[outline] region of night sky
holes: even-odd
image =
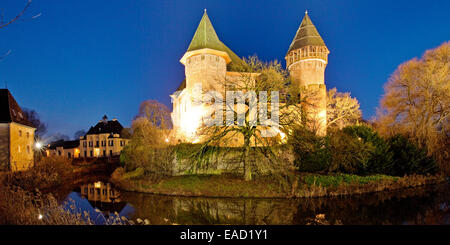
[[[33,0],[33,4],[20,21],[0,30],[0,56],[11,50],[10,54],[0,62],[0,87],[5,87],[5,83],[21,106],[36,110],[48,125],[49,134],[60,133],[73,137],[74,132],[80,129],[87,130],[106,114],[111,118],[115,117],[125,126],[130,126],[132,118],[136,115],[140,102],[149,99],[155,99],[171,107],[169,96],[184,78],[184,67],[179,61],[188,46],[205,8],[220,39],[241,57],[256,54],[263,60],[278,59],[284,61],[284,57],[306,10],[331,52],[325,78],[327,87],[349,92],[359,100],[364,118],[369,119],[373,116],[383,91],[383,85],[399,64],[412,58],[421,56],[425,50],[433,48],[450,39],[450,1],[393,1],[389,0],[363,1],[327,1],[321,0],[299,1],[237,1],[232,0],[216,1],[194,1],[94,0]],[[25,5],[26,0],[1,0],[0,9],[5,13],[5,19],[14,17]]]

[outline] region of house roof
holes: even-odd
[[[304,17],[289,48],[288,53],[293,50],[299,49],[306,46],[326,46],[324,42],[319,33],[306,12]]]
[[[109,120],[109,121],[105,119],[96,124],[95,126],[90,128],[86,135],[101,134],[118,134],[122,137],[126,136],[122,134],[125,132],[123,131],[124,127],[116,120]]]
[[[241,58],[237,55],[223,43],[219,39],[206,12],[205,11],[188,48],[187,52],[207,48],[222,51],[227,53],[231,60],[231,62],[228,67],[229,70],[236,70],[240,66],[245,65]]]
[[[78,147],[80,143],[79,140],[67,141],[62,140],[58,140],[58,141],[51,143],[50,144],[48,148],[51,149],[56,149],[58,147],[63,147],[63,149],[71,149],[76,148]]]
[[[32,123],[27,119],[24,113],[8,89],[0,89],[0,123],[9,123],[13,122],[24,125],[32,127],[34,127]]]

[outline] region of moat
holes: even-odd
[[[166,196],[129,192],[118,190],[104,180],[102,181],[92,181],[81,184],[62,199],[67,209],[71,205],[79,212],[88,212],[92,220],[97,224],[104,224],[106,218],[118,214],[132,220],[141,219],[150,224],[164,225],[181,224],[189,225],[196,224],[274,225],[338,224],[349,225],[371,225],[450,224],[450,187],[449,183],[392,192],[384,192],[335,198],[266,199],[242,198],[203,198]]]

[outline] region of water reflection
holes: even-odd
[[[82,185],[75,191],[69,194],[66,199],[66,207],[82,213],[87,212],[95,224],[103,224],[111,217],[115,217],[119,216],[130,217],[134,210],[132,206],[120,199],[120,192],[113,188],[111,184],[98,181],[96,182]]]
[[[341,198],[280,199],[221,198],[203,198],[175,197],[126,192],[120,192],[114,189],[111,184],[99,182],[82,185],[78,192],[73,192],[68,196],[76,201],[76,207],[83,211],[92,212],[97,207],[106,218],[115,212],[130,219],[146,219],[152,224],[293,224],[400,224],[450,224],[450,199],[449,184],[385,193],[379,193]]]

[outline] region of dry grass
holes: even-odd
[[[16,187],[12,187],[0,186],[0,200],[3,200],[0,204],[0,224],[17,225],[88,225],[92,223],[87,215],[87,217],[80,214],[73,214],[68,210],[64,210],[62,206],[58,204],[57,200],[51,195],[44,195],[38,192],[34,193],[28,192]]]

